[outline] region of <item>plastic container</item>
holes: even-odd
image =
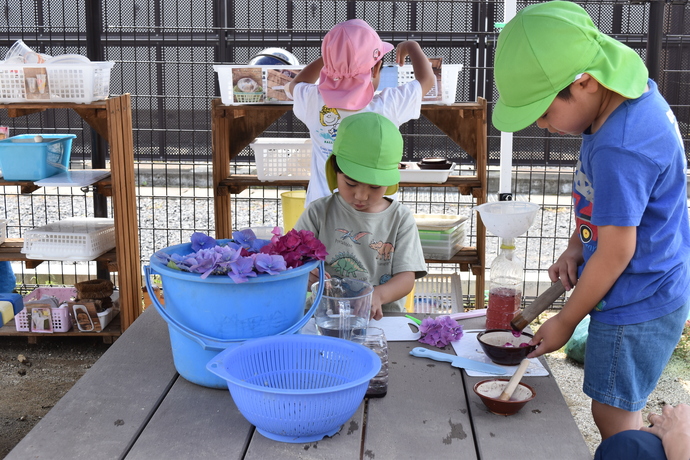
[[[68,170],[71,153],[72,142],[76,135],[70,134],[23,134],[0,140],[0,167],[4,179],[10,181],[19,181],[23,180],[34,181],[46,178],[64,171]]]
[[[459,275],[455,274],[428,274],[428,275],[415,281],[414,298],[414,308],[412,312],[446,314],[463,312],[463,297],[461,280]]]
[[[300,330],[313,314],[322,294],[322,290],[316,294],[316,303],[305,313],[306,295],[310,272],[318,266],[321,282],[324,278],[323,261],[310,261],[299,267],[288,270],[275,275],[261,274],[242,283],[236,283],[227,276],[209,276],[202,279],[200,274],[171,269],[154,254],[150,259],[150,266],[144,267],[147,290],[155,308],[168,324],[174,364],[179,374],[190,382],[210,388],[225,388],[225,381],[207,370],[205,364],[224,349],[237,347],[247,339],[283,334],[293,334]],[[151,282],[151,274],[160,275],[165,296],[165,306],[156,298]],[[170,254],[188,254],[192,252],[190,242],[169,247],[159,250]]]
[[[65,305],[59,308],[51,308],[51,318],[53,326],[53,332],[67,332],[71,329],[72,325],[68,309]],[[30,323],[28,314],[26,308],[25,308],[15,316],[15,326],[17,331],[24,332],[30,331]]]
[[[214,65],[213,69],[218,75],[221,100],[224,105],[269,103],[274,104],[293,104],[292,100],[287,97],[284,91],[285,84],[290,82],[294,77],[304,66],[300,65]],[[248,92],[239,91],[234,82],[233,76],[235,73],[235,79],[245,73],[253,76],[262,91]]]
[[[463,64],[441,64],[441,81],[440,100],[427,100],[430,98],[438,98],[439,89],[435,86],[425,96],[422,103],[433,103],[452,104],[456,102],[456,98],[458,75],[463,68]],[[408,64],[403,66],[398,69],[398,85],[404,84],[410,81],[414,80],[413,66]]]
[[[55,222],[26,232],[24,240],[24,245],[21,251],[28,259],[51,260],[78,261],[90,260],[115,247],[115,235],[114,220],[110,218],[71,218]]]
[[[404,168],[399,169],[400,175],[400,182],[421,183],[443,183],[447,180],[454,168],[455,164],[451,162],[451,167],[447,169],[422,169],[414,162],[403,162]]]
[[[383,329],[376,327],[369,327],[364,331],[352,334],[352,341],[361,344],[375,352],[381,361],[381,370],[371,379],[365,396],[370,397],[382,397],[387,394],[389,375],[388,345],[386,337]]]
[[[207,364],[207,369],[227,382],[227,386],[239,411],[264,436],[273,440],[292,443],[314,442],[337,433],[354,414],[362,402],[370,381],[381,369],[381,360],[373,351],[354,342],[331,337],[298,334],[267,337],[248,341],[234,348],[225,350]]]
[[[36,289],[24,297],[24,303],[39,300],[45,296],[52,296],[56,298],[58,303],[61,304],[74,298],[77,294],[76,289],[68,287],[47,287]],[[51,317],[53,325],[53,332],[66,332],[70,330],[72,326],[71,317],[70,319],[68,308],[65,306],[58,308],[51,308]],[[26,307],[15,316],[15,326],[17,331],[24,332],[30,331],[30,322]]]
[[[486,329],[512,329],[510,322],[519,310],[522,301],[523,263],[515,254],[514,240],[503,240],[500,253],[493,261],[490,268],[490,281],[489,298],[486,316]]]
[[[286,233],[292,229],[305,209],[304,205],[306,198],[306,191],[302,190],[297,191],[283,192],[281,195],[281,202],[283,214],[283,224],[284,232]]]
[[[262,181],[287,180],[309,180],[311,167],[311,156],[312,146],[311,139],[287,138],[257,138],[249,145],[254,152],[257,168],[257,178]]]
[[[415,214],[414,217],[421,239],[432,240],[444,240],[449,239],[449,236],[459,231],[464,231],[466,224],[467,217],[462,217],[458,215],[428,214]]]
[[[456,231],[456,232],[448,235],[448,238],[441,240],[426,240],[420,238],[423,254],[426,259],[445,260],[449,260],[459,251],[464,247],[465,235],[464,231]]]
[[[94,101],[106,99],[109,93],[110,74],[114,61],[81,63],[67,62],[61,64],[57,63],[25,64],[10,62],[0,63],[0,103],[23,102],[58,102],[89,103]]]
[[[7,235],[7,221],[4,219],[0,219],[0,244],[4,243],[6,241]]]

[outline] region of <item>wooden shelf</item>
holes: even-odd
[[[109,144],[111,176],[95,183],[97,193],[112,197],[112,203],[116,245],[115,249],[97,257],[96,261],[107,263],[109,271],[117,271],[120,303],[120,315],[108,327],[106,331],[97,335],[117,336],[129,327],[142,312],[141,291],[142,282],[138,232],[132,130],[131,100],[129,93],[86,104],[64,103],[22,103],[0,104],[0,109],[4,109],[10,117],[24,116],[48,110],[61,109],[72,109]],[[8,239],[0,248],[0,260],[22,261],[30,268],[34,268],[43,261],[29,260],[20,251],[23,244],[22,239]],[[30,193],[40,188],[31,181],[8,181],[0,180],[0,186],[19,186],[22,193]],[[16,332],[12,326],[13,334],[4,326],[0,335],[59,336],[72,334],[82,336],[86,334],[78,331],[74,333],[38,334]]]
[[[217,238],[230,238],[232,234],[231,195],[240,193],[249,186],[307,186],[308,181],[281,181],[261,182],[256,175],[239,175],[230,173],[230,163],[241,151],[280,117],[292,109],[292,105],[223,105],[220,99],[213,99],[212,104],[212,132],[214,203]],[[456,187],[461,194],[473,196],[478,205],[486,202],[487,190],[487,107],[485,99],[481,98],[475,102],[467,102],[448,105],[422,105],[421,114],[435,125],[474,159],[476,166],[476,175],[451,176],[443,184],[419,183],[401,183],[401,187]],[[450,260],[426,260],[435,263],[455,263],[463,270],[472,271],[476,278],[475,306],[482,309],[484,305],[485,249],[486,228],[479,217],[476,221],[477,248],[464,248]]]
[[[21,194],[30,194],[42,187],[31,181],[9,181],[5,180],[0,177],[0,187],[13,186],[19,187]],[[107,176],[91,185],[96,188],[96,192],[103,196],[112,197],[112,176]]]
[[[0,328],[0,336],[13,336],[28,337],[29,343],[36,343],[38,338],[65,337],[84,337],[88,336],[95,337],[102,337],[104,343],[112,343],[114,339],[120,336],[122,332],[121,319],[120,314],[117,314],[105,328],[102,332],[82,332],[73,327],[70,331],[66,332],[45,333],[41,333],[26,331],[17,331],[14,319],[10,321]]]

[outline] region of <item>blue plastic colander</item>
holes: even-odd
[[[237,407],[244,417],[264,436],[277,441],[296,443],[312,442],[335,434],[352,417],[364,398],[369,382],[378,372],[381,366],[380,358],[371,350],[359,344],[337,338],[313,335],[280,335],[249,340],[234,348],[225,350],[207,364],[207,369],[227,381],[229,390]]]

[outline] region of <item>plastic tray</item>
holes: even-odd
[[[115,62],[105,62],[75,63],[51,64],[26,64],[4,63],[0,64],[0,103],[21,102],[62,102],[85,103],[106,99],[109,94],[110,72]],[[38,84],[37,80],[45,79],[44,83]]]
[[[435,241],[421,240],[421,243],[424,257],[428,259],[445,260],[451,259],[464,245],[465,236],[464,232],[458,232],[453,238],[452,240],[444,241]]]
[[[405,169],[400,169],[400,182],[423,183],[444,183],[448,178],[451,172],[453,171],[455,164],[451,162],[451,167],[448,169],[439,170],[427,169],[422,169],[414,162],[403,162],[402,164],[406,165]]]
[[[258,179],[262,181],[283,180],[306,180],[310,179],[312,143],[310,139],[288,138],[256,138],[250,145],[255,155]]]
[[[10,181],[18,181],[22,180],[35,181],[43,179],[67,170],[70,162],[72,141],[77,135],[69,134],[23,134],[0,140],[0,167],[4,179]]]
[[[462,217],[458,215],[432,214],[415,214],[414,216],[417,226],[420,231],[425,231],[444,232],[446,233],[454,231],[458,226],[466,221],[468,217]]]
[[[28,259],[75,261],[81,261],[90,260],[115,247],[115,235],[114,220],[109,218],[72,218],[55,222],[26,232],[24,240],[24,245],[21,251]]]
[[[4,243],[6,241],[7,235],[7,221],[4,219],[0,219],[0,244]]]

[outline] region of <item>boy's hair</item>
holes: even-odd
[[[492,121],[497,129],[508,132],[520,130],[535,122],[548,108],[558,93],[572,83],[578,74],[587,73],[605,87],[628,98],[637,98],[644,92],[647,82],[648,72],[640,56],[629,47],[599,31],[583,8],[569,1],[552,1],[529,6],[520,11],[506,26],[499,35],[494,66],[496,85],[500,95],[493,112]]]
[[[320,73],[319,90],[327,106],[347,110],[361,110],[371,101],[374,95],[374,89],[371,78],[371,70],[384,56],[394,48],[392,44],[382,41],[376,31],[367,23],[360,19],[353,19],[337,24],[326,34],[322,43],[322,56],[324,65]]]
[[[387,187],[385,194],[390,195],[397,192],[400,175],[398,167],[402,158],[403,148],[403,140],[400,131],[390,120],[379,114],[372,112],[365,112],[348,116],[340,123],[333,147],[333,151],[326,162],[325,168],[327,181],[331,191],[337,188],[337,174],[334,162],[339,171],[356,181],[361,183]]]

